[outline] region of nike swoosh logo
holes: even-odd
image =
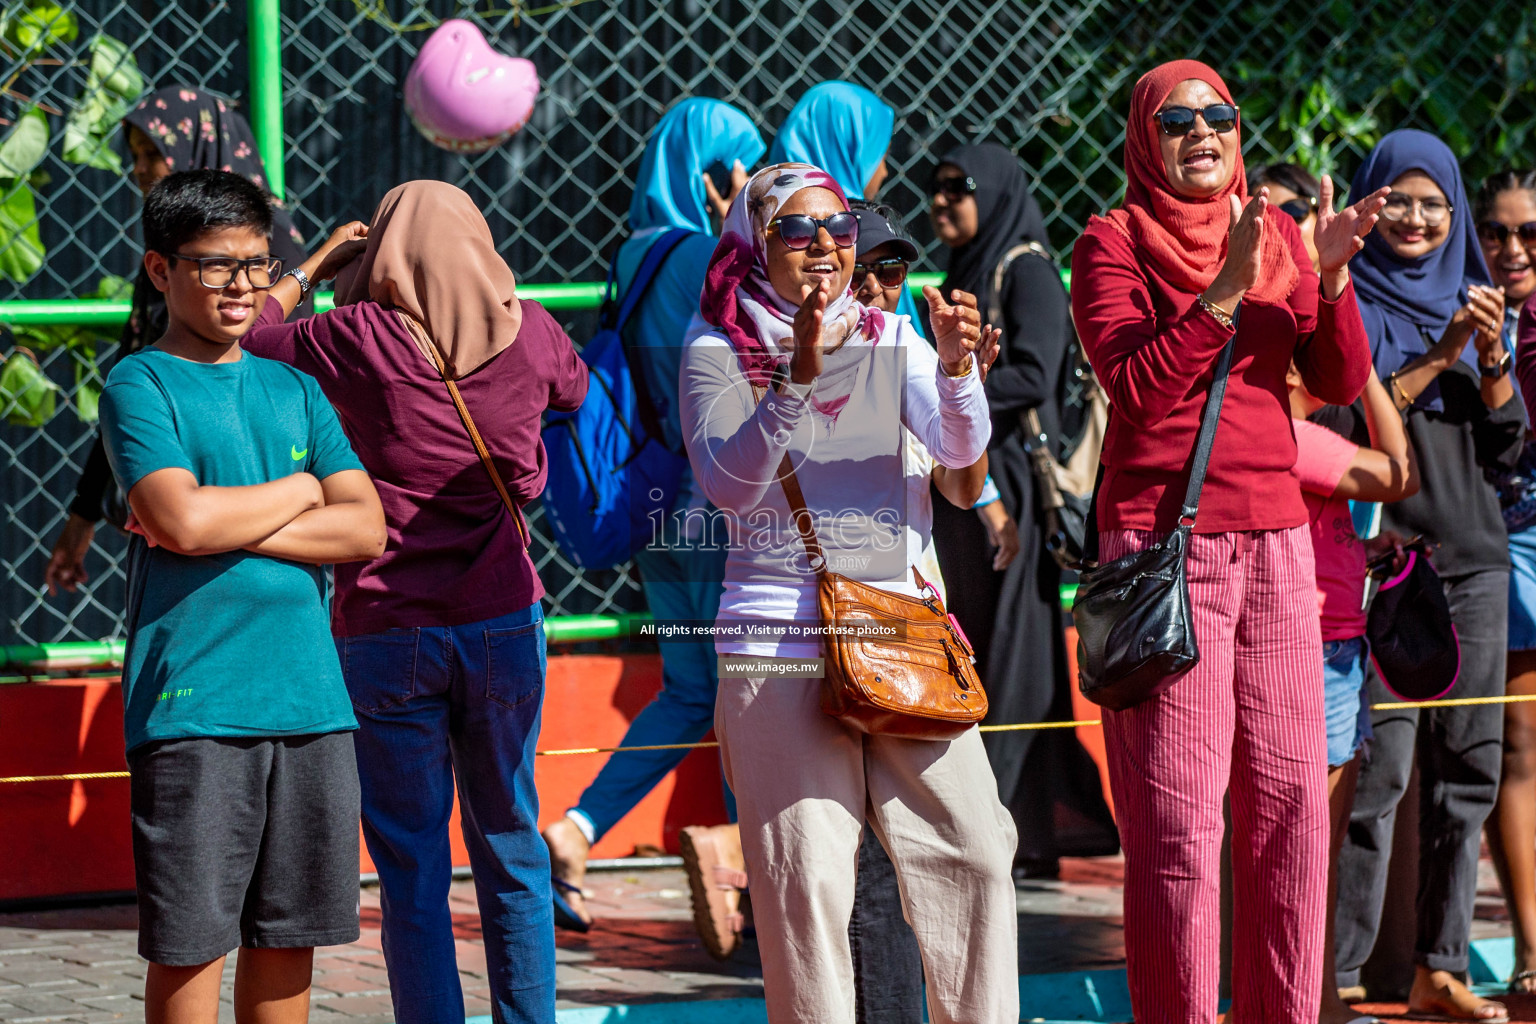
[[[308,447],[302,451],[298,450],[295,444],[291,449],[291,456],[294,461],[299,461],[306,457],[308,452]]]

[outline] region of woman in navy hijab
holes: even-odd
[[[1385,508],[1383,526],[1407,537],[1422,534],[1433,546],[1435,567],[1444,581],[1462,650],[1456,697],[1500,696],[1504,689],[1509,571],[1507,539],[1496,494],[1486,475],[1513,468],[1521,449],[1525,414],[1512,389],[1510,356],[1502,342],[1503,294],[1489,282],[1456,157],[1441,140],[1422,131],[1403,130],[1387,134],[1368,157],[1352,184],[1354,195],[1391,187],[1381,220],[1350,267],[1378,373],[1405,416],[1421,471],[1420,494]],[[1412,1013],[1483,1022],[1508,1020],[1504,1006],[1474,996],[1456,976],[1466,970],[1481,832],[1498,790],[1503,710],[1495,705],[1378,712],[1373,715],[1374,743],[1362,769],[1339,867],[1336,982],[1341,989],[1355,988],[1379,929],[1397,803],[1406,789],[1417,750],[1423,800]],[[1371,703],[1396,700],[1372,671],[1369,684]]]

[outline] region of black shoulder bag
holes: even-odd
[[[1079,685],[1084,698],[1112,710],[1125,710],[1162,693],[1199,660],[1186,573],[1187,554],[1233,358],[1237,323],[1234,313],[1233,334],[1219,356],[1196,443],[1191,473],[1177,527],[1162,541],[1146,549],[1082,571],[1072,613],[1079,637],[1078,656]],[[1086,532],[1087,561],[1098,561],[1097,486]]]

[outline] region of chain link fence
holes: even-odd
[[[882,0],[785,3],[768,0],[577,0],[529,4],[329,0],[284,5],[282,57],[288,203],[312,244],[343,219],[368,217],[381,194],[402,180],[427,176],[452,181],[474,195],[520,280],[543,283],[600,280],[619,241],[644,140],[662,113],[680,97],[707,96],[735,103],[756,119],[767,139],[805,87],[838,77],[871,87],[898,110],[884,199],[904,213],[926,251],[926,269],[943,269],[924,215],[924,186],[938,156],[953,144],[990,138],[1016,148],[1029,167],[1058,252],[1065,255],[1087,217],[1114,204],[1121,188],[1123,114],[1134,78],[1160,60],[1194,55],[1224,72],[1244,110],[1248,165],[1289,158],[1347,180],[1370,146],[1389,129],[1412,126],[1440,133],[1465,158],[1469,181],[1503,166],[1536,163],[1536,13],[1520,0],[1361,0],[1300,6],[1280,0]],[[129,276],[138,263],[137,192],[124,174],[63,160],[66,113],[89,73],[90,38],[101,31],[127,45],[147,86],[182,83],[219,92],[243,106],[248,78],[243,8],[211,0],[169,3],[146,0],[63,1],[79,32],[30,62],[13,39],[0,52],[0,118],[14,120],[35,101],[51,105],[49,152],[35,175],[36,225],[48,258],[25,282],[5,279],[7,241],[0,236],[0,300],[89,296],[108,275]],[[0,424],[0,491],[6,519],[0,543],[0,643],[93,639],[121,634],[123,541],[110,530],[100,531],[87,565],[94,579],[77,595],[45,597],[40,580],[95,428],[81,419],[80,385],[111,363],[110,339],[38,352],[43,368],[60,387],[58,411],[43,428]],[[405,73],[433,24],[452,16],[473,18],[498,48],[533,60],[544,84],[532,121],[508,143],[482,156],[460,156],[433,149],[411,129],[400,96]],[[559,556],[534,510],[535,559],[549,589],[550,615],[637,609],[641,594],[626,571],[579,574]],[[593,332],[592,313],[565,318],[578,344]]]

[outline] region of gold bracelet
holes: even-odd
[[[1388,383],[1389,387],[1403,403],[1402,408],[1405,409],[1412,405],[1412,401],[1400,384],[1398,371],[1388,375]],[[1395,405],[1396,399],[1393,400]]]
[[[1234,317],[1207,299],[1202,294],[1196,298],[1202,308],[1227,330],[1232,330],[1235,322]]]

